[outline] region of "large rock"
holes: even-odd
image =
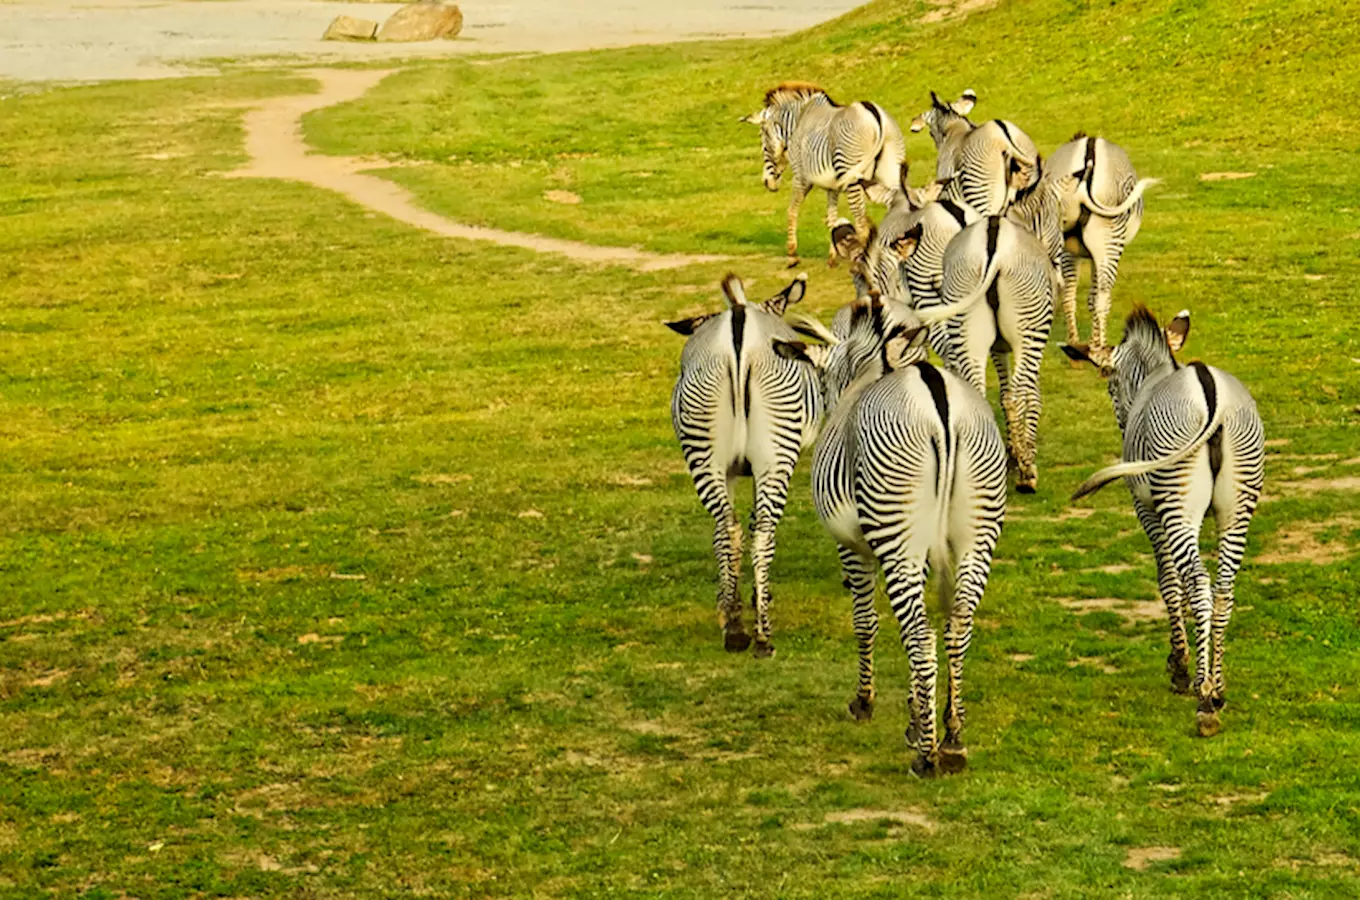
[[[461,11],[457,5],[448,5],[438,2],[417,2],[404,7],[393,14],[381,27],[377,35],[378,41],[405,42],[424,41],[440,38],[453,38],[461,31],[463,20]]]
[[[323,35],[323,40],[353,41],[369,41],[374,40],[379,27],[378,23],[368,20],[342,15],[336,17],[328,27]]]

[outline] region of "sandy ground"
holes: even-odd
[[[0,79],[69,82],[166,77],[214,71],[208,60],[285,57],[321,62],[422,57],[484,52],[548,52],[718,37],[757,36],[789,32],[827,20],[860,4],[857,0],[461,0],[466,26],[458,40],[411,44],[343,44],[318,40],[329,22],[340,13],[382,22],[398,4],[326,2],[322,0],[7,0],[0,0]]]
[[[458,223],[421,207],[410,191],[390,181],[359,171],[383,166],[377,161],[313,154],[303,139],[300,120],[306,112],[357,99],[391,72],[387,71],[321,69],[306,72],[322,83],[320,93],[273,98],[247,113],[244,120],[246,135],[245,148],[251,159],[245,167],[229,173],[229,177],[277,178],[304,182],[321,188],[336,191],[367,208],[413,226],[446,237],[483,241],[561,255],[581,262],[623,265],[647,272],[724,259],[719,256],[671,254],[666,256],[632,248],[610,247]]]

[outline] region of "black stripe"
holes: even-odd
[[[941,200],[938,204],[953,217],[961,228],[966,227],[966,213],[956,204],[950,200]]]
[[[1198,361],[1193,361],[1189,365],[1195,372],[1205,396],[1209,419],[1212,420],[1216,412],[1218,402],[1217,397],[1216,384],[1205,363]],[[1209,437],[1206,443],[1209,451],[1210,463],[1212,476],[1216,480],[1222,465],[1222,426],[1220,425]]]
[[[994,121],[999,127],[1012,146],[1016,146],[1014,141],[1005,122],[999,119],[995,119]]]
[[[881,129],[882,123],[882,119],[880,111],[877,109],[876,105],[868,101],[862,101],[861,105],[867,109],[874,117]]]
[[[1085,154],[1086,177],[1088,192],[1092,189],[1095,164],[1096,148],[1096,138],[1087,138]]]
[[[736,367],[735,373],[741,372],[743,339],[746,314],[745,305],[737,304],[732,307],[732,336]],[[731,384],[733,392],[732,401],[732,407],[734,415],[737,410],[736,384],[734,379]],[[746,402],[749,404],[749,396]]]
[[[949,421],[949,409],[946,388],[942,375],[930,362],[922,360],[913,364],[918,370],[923,382],[928,389],[941,420],[945,437],[945,451],[948,456],[951,452],[950,446],[951,436]]]
[[[984,269],[991,264],[996,252],[1001,217],[994,215],[989,217],[987,236],[987,263]]]
[[[752,368],[748,367],[745,380],[744,389],[744,417],[749,420],[751,412],[752,395],[751,390],[751,386]]]

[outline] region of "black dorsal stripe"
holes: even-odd
[[[1087,138],[1086,143],[1085,156],[1086,178],[1088,192],[1093,186],[1096,150],[1096,138]]]
[[[1218,403],[1216,383],[1207,365],[1200,361],[1193,361],[1188,365],[1195,372],[1205,396],[1209,419],[1212,420],[1216,413]],[[1222,466],[1222,426],[1220,425],[1209,437],[1206,443],[1208,449],[1212,476],[1216,480]]]
[[[917,369],[923,382],[929,391],[942,424],[945,437],[945,445],[946,455],[952,455],[952,451],[950,446],[951,436],[949,421],[949,408],[947,392],[943,377],[937,368],[927,361],[921,360],[913,364]]]
[[[873,116],[881,129],[882,123],[882,117],[880,112],[874,103],[867,101],[862,101],[861,103]]]
[[[989,266],[996,253],[1001,217],[994,215],[989,217],[987,233],[987,261],[984,270]]]
[[[961,229],[966,227],[966,215],[963,209],[951,200],[941,200],[938,204],[955,219]]]
[[[736,380],[735,382],[736,373],[740,373],[742,364],[742,353],[746,313],[745,304],[737,304],[731,309],[732,337],[736,367],[732,384],[733,395],[732,400],[733,413],[737,413]]]
[[[1002,120],[996,118],[994,121],[999,127],[1001,129],[1007,140],[1012,146],[1016,145],[1010,133],[1006,123]]]

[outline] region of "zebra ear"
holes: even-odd
[[[916,115],[910,123],[910,131],[913,133],[918,133],[922,131],[926,128],[926,122],[923,115]]]
[[[682,335],[688,336],[693,334],[702,324],[712,317],[712,314],[706,314],[685,319],[663,323],[670,329]]]
[[[1094,366],[1101,368],[1089,355],[1090,351],[1089,345],[1081,344],[1072,344],[1062,343],[1058,346],[1070,359],[1076,362],[1089,362]]]
[[[929,331],[925,325],[911,327],[898,323],[885,338],[884,347],[885,362],[892,368],[898,368],[924,356],[924,347],[917,344],[917,339]]]
[[[902,262],[908,261],[918,245],[923,233],[923,226],[919,222],[892,242],[892,247]]]
[[[833,229],[831,233],[831,241],[836,254],[842,258],[849,260],[854,260],[860,258],[866,250],[866,245],[860,242],[854,226],[846,220],[841,220]]]
[[[753,124],[758,126],[763,124],[764,116],[764,109],[743,117],[739,119],[739,122]]]
[[[961,116],[967,116],[973,109],[977,99],[976,93],[971,88],[963,91],[959,99],[950,104],[950,109],[957,114]]]
[[[742,280],[733,273],[729,273],[722,280],[721,287],[729,307],[743,306],[747,303]]]
[[[1168,345],[1173,353],[1178,352],[1184,346],[1190,327],[1190,315],[1188,310],[1182,310],[1167,326],[1165,330]]]

